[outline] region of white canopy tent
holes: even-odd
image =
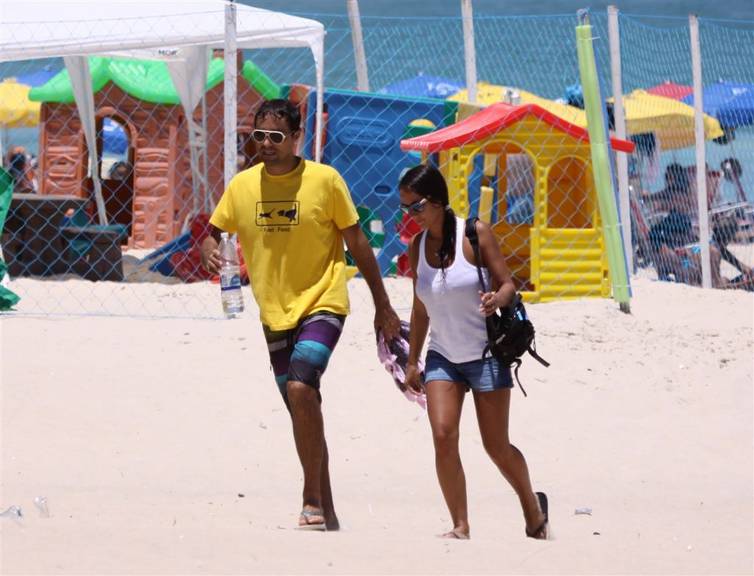
[[[316,69],[317,100],[316,105],[315,156],[318,161],[321,155],[322,108],[324,57],[324,26],[316,21],[220,0],[103,1],[99,0],[0,0],[0,62],[62,56],[69,71],[93,166],[98,166],[95,138],[95,114],[87,56],[96,54],[145,59],[165,60],[189,120],[193,118],[193,111],[203,94],[210,48],[226,48],[226,21],[235,22],[235,45],[239,48],[310,48]],[[236,118],[234,114],[226,114],[225,138],[234,142],[225,149],[235,151]],[[98,176],[92,171],[100,223],[107,223]],[[226,99],[230,88],[235,103],[235,67],[225,66]],[[190,127],[190,138],[196,138],[196,127]],[[231,8],[234,14],[229,20],[225,15]],[[229,177],[226,169],[226,184]]]

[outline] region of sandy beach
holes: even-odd
[[[511,438],[527,457],[535,488],[549,493],[552,541],[527,540],[517,498],[484,454],[469,396],[463,417],[461,447],[468,485],[472,539],[467,542],[441,540],[435,535],[449,528],[449,518],[435,477],[431,436],[425,412],[402,397],[376,358],[368,291],[360,279],[349,282],[353,311],[323,382],[324,409],[336,505],[344,529],[339,533],[305,533],[294,529],[300,506],[301,477],[288,418],[274,384],[255,306],[246,288],[247,317],[231,321],[218,319],[219,299],[215,285],[92,284],[85,281],[47,282],[21,279],[12,284],[31,304],[54,298],[62,316],[38,317],[31,305],[26,314],[0,318],[2,427],[0,512],[15,504],[23,509],[22,519],[0,518],[0,573],[16,574],[751,574],[754,568],[754,419],[752,327],[754,320],[754,295],[738,291],[715,291],[636,279],[631,315],[623,315],[613,301],[595,299],[528,306],[538,331],[538,350],[553,364],[550,369],[526,360],[520,374],[530,397],[513,390]],[[115,302],[122,313],[197,315],[206,319],[64,316],[72,309],[95,311],[97,301]],[[398,278],[387,285],[402,316],[408,318],[410,282]],[[33,499],[46,496],[50,517],[42,517]],[[591,515],[574,514],[581,507],[591,508]]]

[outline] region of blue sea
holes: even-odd
[[[754,0],[729,0],[723,3],[706,0],[652,0],[602,1],[589,4],[565,0],[473,0],[478,74],[480,80],[522,88],[548,98],[563,97],[567,87],[579,82],[575,48],[576,10],[588,7],[594,31],[596,55],[604,94],[611,93],[606,11],[608,4],[616,4],[620,11],[623,87],[625,93],[668,81],[688,85],[692,83],[688,28],[688,13],[699,15],[704,84],[725,80],[754,84]],[[463,41],[459,19],[462,0],[359,0],[372,92],[389,84],[422,73],[464,80]],[[354,89],[356,82],[346,0],[243,0],[239,3],[315,18],[326,26],[325,83],[326,87]],[[246,53],[277,82],[314,84],[312,60],[308,50],[259,50]],[[716,169],[724,158],[739,157],[744,168],[743,181],[749,198],[754,202],[754,127],[738,128],[734,142],[725,146],[707,143],[708,164]],[[44,66],[62,68],[60,59],[0,64],[0,77],[12,76]],[[36,129],[8,130],[6,143],[19,143],[36,150]],[[664,152],[663,165],[672,161],[693,164],[695,150],[691,149]],[[659,181],[649,185],[650,189],[662,186]]]
[[[589,8],[594,11],[605,11],[609,5],[616,5],[621,12],[651,15],[659,17],[684,17],[692,13],[704,18],[725,19],[733,21],[754,20],[754,3],[750,0],[729,0],[725,2],[713,2],[707,0],[642,0],[583,2],[567,0],[473,0],[474,13],[500,16],[574,14],[578,9]],[[360,0],[359,6],[362,16],[415,17],[460,16],[462,0]],[[346,14],[346,0],[242,0],[238,3],[292,13],[310,13]]]
[[[608,5],[616,5],[620,12],[623,88],[625,93],[669,81],[692,85],[688,17],[690,13],[699,16],[704,84],[725,80],[754,84],[754,0],[729,0],[723,3],[706,0],[611,0],[586,3],[568,0],[473,0],[478,77],[492,83],[517,86],[549,98],[563,97],[566,87],[579,82],[575,52],[574,31],[577,10],[588,7],[595,32],[595,49],[604,94],[611,92],[606,12]],[[464,80],[462,37],[456,21],[461,14],[461,0],[359,0],[372,91],[420,72]],[[242,3],[314,18],[324,23],[329,33],[326,42],[326,86],[353,88],[355,83],[346,0],[254,0]],[[724,146],[709,141],[706,147],[708,167],[719,170],[722,160],[735,156],[743,165],[742,183],[749,200],[754,201],[754,126],[736,129],[734,141]],[[663,152],[659,173],[672,161],[688,165],[695,163],[694,148]],[[271,75],[289,70],[289,56],[255,55],[263,66],[266,57]],[[729,200],[736,196],[732,184],[723,181],[721,195]],[[643,183],[647,189],[656,190],[663,186],[662,177]],[[299,69],[305,82],[314,83],[310,72]]]

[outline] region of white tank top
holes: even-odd
[[[456,231],[455,256],[452,265],[445,270],[444,278],[441,269],[430,267],[426,259],[426,232],[423,232],[420,241],[416,287],[417,295],[425,306],[429,317],[430,329],[428,349],[439,353],[452,362],[459,363],[481,359],[487,340],[485,318],[479,311],[480,298],[479,294],[480,288],[476,267],[467,261],[463,253],[463,241],[465,234],[465,220],[456,217]],[[486,268],[481,268],[486,283],[489,288],[489,276]]]

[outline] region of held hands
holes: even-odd
[[[407,364],[405,376],[405,386],[411,391],[417,394],[421,394],[424,392],[423,387],[423,383],[421,377],[421,373],[416,362],[409,362]]]
[[[492,315],[500,306],[499,300],[497,292],[485,292],[479,291],[480,298],[481,302],[479,308],[480,313],[486,316]]]

